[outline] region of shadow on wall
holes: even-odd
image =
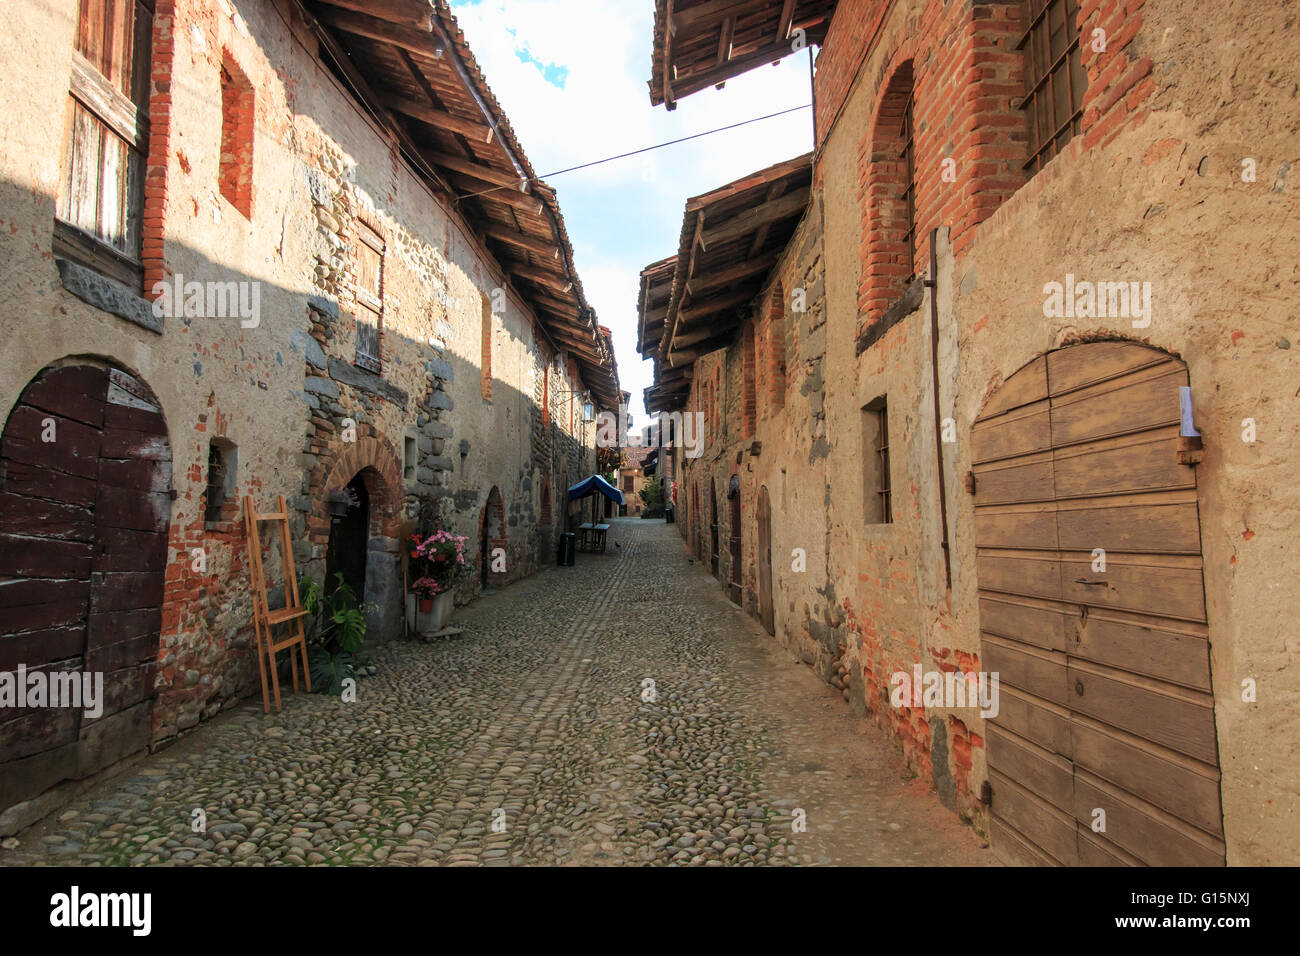
[[[24,551],[1,546],[0,672],[25,667],[47,671],[131,670],[147,706],[120,741],[103,739],[132,696],[109,690],[97,715],[32,708],[30,732],[0,735],[0,808],[33,796],[60,780],[81,778],[97,769],[78,757],[78,740],[94,739],[93,751],[124,755],[192,726],[257,688],[241,498],[252,494],[264,511],[285,494],[298,570],[322,579],[329,559],[331,475],[354,448],[373,447],[384,468],[367,461],[339,485],[359,479],[374,519],[349,548],[362,546],[365,599],[378,605],[372,638],[400,636],[403,591],[398,530],[427,501],[435,502],[447,527],[474,540],[489,488],[501,487],[509,569],[499,583],[529,574],[554,557],[541,549],[540,482],[549,475],[552,500],[564,500],[557,478],[565,467],[577,474],[581,445],[561,434],[542,435],[534,398],[496,381],[490,407],[481,402],[478,364],[387,330],[383,376],[352,365],[353,322],[337,305],[210,259],[188,244],[168,241],[168,258],[187,283],[245,283],[245,298],[225,299],[227,318],[160,316],[135,292],[50,253],[54,199],[11,182],[0,182],[0,212],[25,228],[0,230],[0,254],[10,266],[0,278],[0,319],[14,334],[0,364],[0,534],[28,537]],[[22,455],[51,418],[56,442],[98,441],[87,422],[71,419],[69,406],[29,417],[18,400],[45,369],[65,364],[119,369],[141,385],[143,398],[123,392],[111,406],[142,415],[153,402],[172,471],[160,481],[145,474],[151,462],[148,442],[105,452],[124,476],[120,486],[105,472],[77,474],[67,458]],[[476,448],[460,456],[457,421],[519,421],[522,452],[487,471]],[[130,527],[94,548],[96,526],[135,513],[113,499],[135,494],[157,504],[158,534],[167,542],[157,556],[132,544]],[[89,584],[108,573],[132,576],[104,608],[91,606]],[[283,601],[283,581],[272,581],[271,606]],[[101,414],[102,401],[77,413],[84,418]],[[458,411],[453,396],[464,394],[470,407]]]

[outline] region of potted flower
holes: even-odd
[[[454,609],[454,584],[469,570],[466,555],[467,538],[441,529],[426,535],[413,534],[410,539],[410,555],[414,580],[408,602],[408,618],[417,632],[430,633],[442,630],[446,625]]]
[[[444,590],[441,584],[434,578],[427,576],[418,579],[411,586],[412,592],[416,595],[420,612],[425,614],[432,613],[434,608],[434,599]]]
[[[356,491],[350,485],[333,491],[329,498],[329,507],[331,516],[335,521],[347,515],[348,511],[360,507],[360,498]]]

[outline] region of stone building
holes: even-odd
[[[0,717],[0,810],[192,726],[257,687],[242,496],[268,511],[286,497],[297,569],[318,579],[341,572],[365,600],[370,642],[403,634],[402,538],[432,521],[469,537],[479,571],[459,598],[526,576],[550,560],[566,487],[597,469],[593,410],[618,409],[620,390],[610,337],[585,299],[554,192],[536,177],[444,1],[378,0],[364,4],[289,0],[17,0],[0,8],[1,134],[0,299],[7,344],[0,357],[0,670],[104,672],[107,702],[94,720],[69,709],[6,710]],[[504,572],[482,558],[504,548]]]
[[[814,43],[815,152],[688,202],[679,251],[643,274],[640,351],[657,362],[648,408],[704,416],[706,452],[693,460],[674,448],[680,534],[743,606],[899,744],[911,768],[1005,857],[1037,863],[1251,864],[1289,862],[1300,853],[1300,828],[1288,810],[1300,778],[1291,743],[1300,733],[1299,644],[1287,627],[1300,611],[1293,583],[1300,560],[1287,542],[1298,509],[1295,314],[1299,261],[1295,112],[1300,38],[1287,5],[1186,0],[973,2],[930,0],[763,0],[733,5],[657,0],[651,100],[665,105]],[[965,675],[1000,678],[994,707],[972,706]]]
[[[639,517],[643,511],[644,503],[639,493],[646,487],[648,480],[645,469],[647,459],[651,451],[648,446],[628,446],[623,451],[623,461],[618,471],[618,488],[623,493],[626,504],[619,510],[624,516]]]

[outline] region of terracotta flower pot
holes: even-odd
[[[434,599],[430,598],[420,597],[418,600],[418,605],[420,613],[428,614],[433,611]]]

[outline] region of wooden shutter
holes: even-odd
[[[71,129],[60,194],[56,208],[55,251],[129,284],[138,283],[143,213],[143,181],[149,134],[148,99],[153,8],[140,0],[81,0],[76,48],[72,60],[70,116]]]

